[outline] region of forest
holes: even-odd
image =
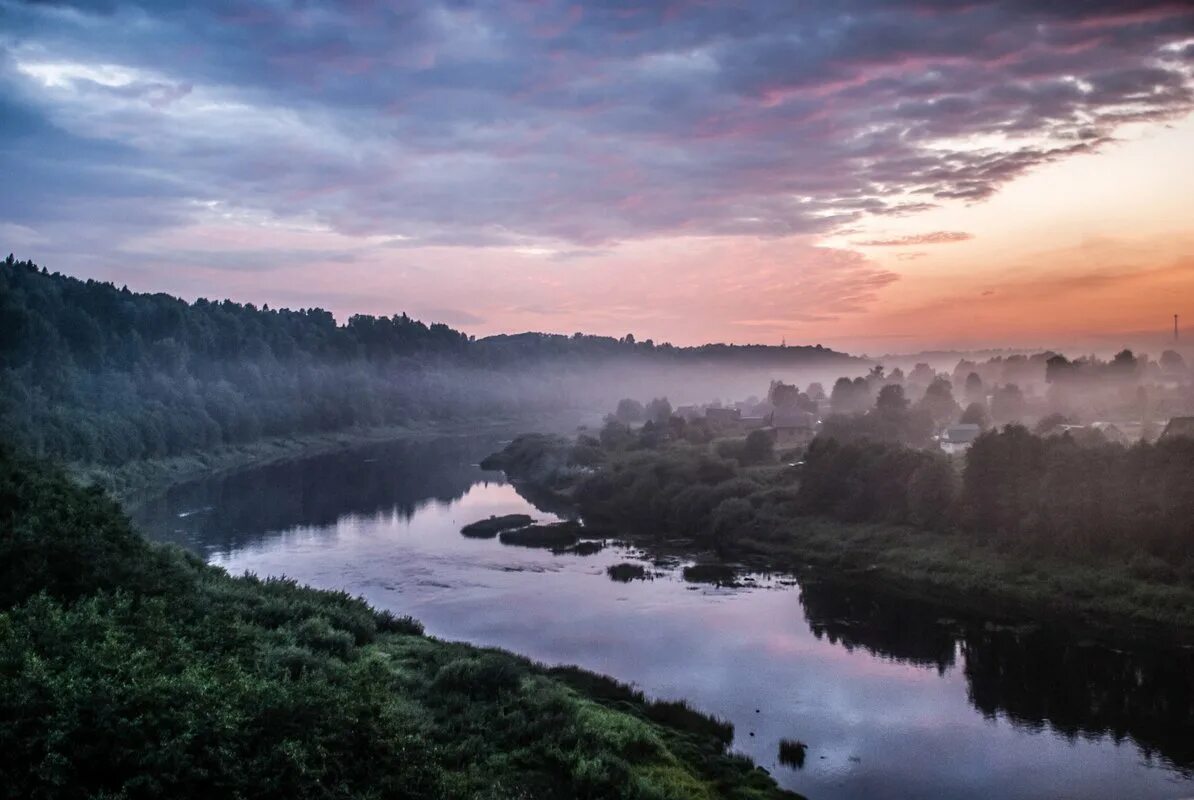
[[[440,323],[425,324],[401,313],[387,318],[356,314],[340,325],[330,312],[316,308],[293,310],[201,299],[191,303],[163,294],[141,294],[106,283],[72,278],[11,257],[0,263],[0,437],[38,454],[69,461],[109,464],[166,456],[266,437],[447,420],[463,421],[606,407],[633,382],[708,380],[709,366],[726,371],[854,364],[855,359],[822,347],[710,346],[683,348],[625,337],[526,333],[476,339]]]
[[[424,636],[418,621],[373,609],[344,593],[310,589],[285,579],[234,578],[178,548],[151,544],[134,531],[118,507],[98,490],[78,488],[57,468],[0,445],[0,762],[4,796],[27,798],[389,797],[436,798],[514,797],[739,798],[791,797],[745,758],[727,753],[733,727],[675,702],[659,702],[606,678],[570,667],[546,668],[505,652],[443,642]]]
[[[757,570],[822,567],[816,574],[859,578],[915,593],[930,592],[963,604],[987,601],[1004,603],[1029,616],[1071,614],[1096,627],[1122,634],[1152,630],[1194,642],[1194,438],[1176,437],[1127,445],[1063,433],[1041,436],[1016,423],[984,432],[962,456],[861,434],[842,439],[822,433],[806,448],[777,453],[769,430],[753,430],[744,436],[676,416],[629,426],[612,414],[597,435],[521,437],[483,462],[557,502],[572,504],[595,534],[604,529],[649,545],[687,541],[690,552],[711,551],[727,562],[750,562]]]

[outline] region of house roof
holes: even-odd
[[[948,427],[941,439],[942,442],[953,444],[967,444],[973,442],[981,434],[982,430],[979,425],[971,423],[952,425]]]
[[[809,412],[794,408],[777,408],[772,415],[771,426],[778,428],[813,428],[815,416]]]
[[[1160,438],[1172,438],[1180,436],[1194,438],[1194,417],[1173,417],[1168,423],[1162,433]]]

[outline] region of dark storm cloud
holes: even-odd
[[[127,236],[212,212],[303,218],[350,235],[390,237],[393,246],[450,245],[484,246],[558,240],[578,258],[621,240],[673,234],[778,236],[831,230],[869,215],[910,213],[946,200],[980,201],[1037,165],[1102,148],[1125,122],[1163,120],[1190,111],[1194,13],[1185,2],[890,2],[709,4],[384,2],[58,3],[22,4],[0,1],[0,152],[7,181],[20,187],[23,198],[0,200],[2,221],[53,227],[88,220],[81,235]]]

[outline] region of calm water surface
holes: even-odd
[[[608,579],[605,567],[640,555],[614,546],[592,556],[563,555],[461,537],[460,526],[491,514],[522,512],[552,520],[475,461],[500,445],[494,438],[459,438],[381,445],[191,483],[139,506],[134,515],[146,534],[191,548],[235,574],[286,575],[322,588],[346,589],[377,606],[419,617],[432,635],[506,648],[548,663],[575,663],[635,684],[653,696],[684,699],[735,724],[735,748],[750,755],[786,786],[814,798],[1194,798],[1194,720],[1194,660],[1188,652],[1119,652],[1092,646],[1055,631],[1012,630],[980,621],[951,619],[943,610],[830,587],[757,576],[736,589],[685,583],[676,567],[659,567],[653,580],[619,584]],[[777,743],[784,736],[809,743],[807,762],[800,771],[776,763]]]

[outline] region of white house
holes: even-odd
[[[979,425],[970,423],[949,426],[939,438],[940,447],[945,453],[953,454],[965,452],[983,431]]]

